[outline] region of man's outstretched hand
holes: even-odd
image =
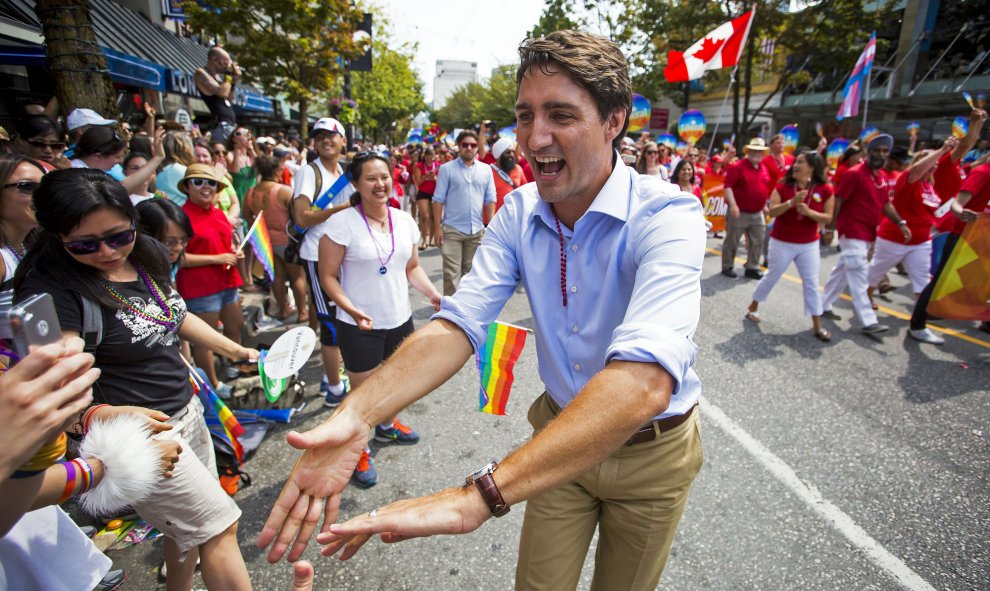
[[[270,563],[278,562],[289,550],[287,558],[291,562],[299,559],[306,547],[322,514],[324,519],[321,531],[327,531],[337,518],[341,492],[345,488],[367,442],[371,426],[345,407],[332,416],[327,422],[306,433],[289,432],[287,442],[293,447],[304,451],[293,468],[257,540],[258,548],[265,548],[274,541],[267,558]]]
[[[392,543],[439,534],[460,534],[472,532],[482,525],[492,515],[475,486],[446,489],[429,496],[399,501],[354,518],[342,524],[332,524],[317,536],[317,542],[324,545],[320,552],[325,556],[332,556],[343,548],[340,559],[348,560],[375,534],[379,534],[383,542]]]

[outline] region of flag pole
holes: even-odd
[[[248,238],[261,220],[263,216],[263,210],[255,217],[255,219],[244,236],[241,242],[235,251],[235,254],[240,252],[248,241]]]
[[[865,100],[864,104],[863,121],[863,129],[867,128],[866,127],[869,102],[869,97],[871,80],[872,72],[872,67],[868,70],[867,75],[864,98]]]
[[[713,149],[719,126],[730,91],[735,82],[735,78],[738,67],[738,63],[734,67],[730,74],[730,80],[718,113],[708,151],[709,155],[711,155]]]

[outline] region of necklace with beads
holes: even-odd
[[[553,205],[551,203],[550,208],[554,218],[556,229],[558,234],[560,249],[560,279],[562,302],[563,307],[567,307],[566,282],[566,254],[564,246],[564,239],[560,223]]]
[[[22,248],[18,249],[9,242],[5,244],[5,248],[15,257],[19,263],[23,258],[25,251],[22,244]]]
[[[392,217],[390,208],[386,207],[388,216],[389,228],[389,233],[391,240],[391,249],[386,258],[382,259],[383,250],[380,246],[368,222],[368,219],[363,210],[363,207],[359,204],[357,207],[364,221],[370,237],[375,247],[377,257],[380,263],[379,273],[384,276],[387,272],[387,266],[395,252],[395,240],[394,231],[392,223]]]
[[[178,324],[175,311],[168,305],[166,296],[157,285],[143,270],[138,264],[131,262],[135,269],[154,299],[158,304],[162,312],[158,314],[149,314],[131,304],[129,300],[124,297],[108,282],[101,279],[102,285],[114,298],[137,316],[155,324],[165,327],[169,331],[174,330]]]

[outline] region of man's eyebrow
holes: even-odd
[[[549,110],[556,109],[576,109],[577,105],[561,101],[549,101],[541,104],[542,108]],[[520,102],[515,105],[515,110],[531,110],[532,106],[526,102]]]

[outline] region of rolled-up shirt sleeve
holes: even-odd
[[[468,337],[476,353],[485,342],[488,325],[495,320],[507,301],[512,295],[520,279],[513,225],[518,223],[515,210],[503,208],[504,215],[496,216],[488,228],[473,260],[471,271],[462,278],[454,295],[442,298],[440,311],[433,315],[431,319],[444,319],[453,323],[463,330]]]
[[[445,204],[449,185],[449,167],[444,166],[440,166],[438,170],[435,188],[432,198],[432,202],[443,204]]]
[[[629,237],[636,274],[630,302],[622,322],[613,332],[611,342],[606,351],[606,362],[617,360],[660,364],[676,381],[673,395],[677,394],[695,359],[698,348],[692,340],[699,321],[701,293],[700,279],[704,255],[706,234],[702,209],[698,199],[685,193],[668,200],[658,200],[647,205],[635,215],[643,216]]]

